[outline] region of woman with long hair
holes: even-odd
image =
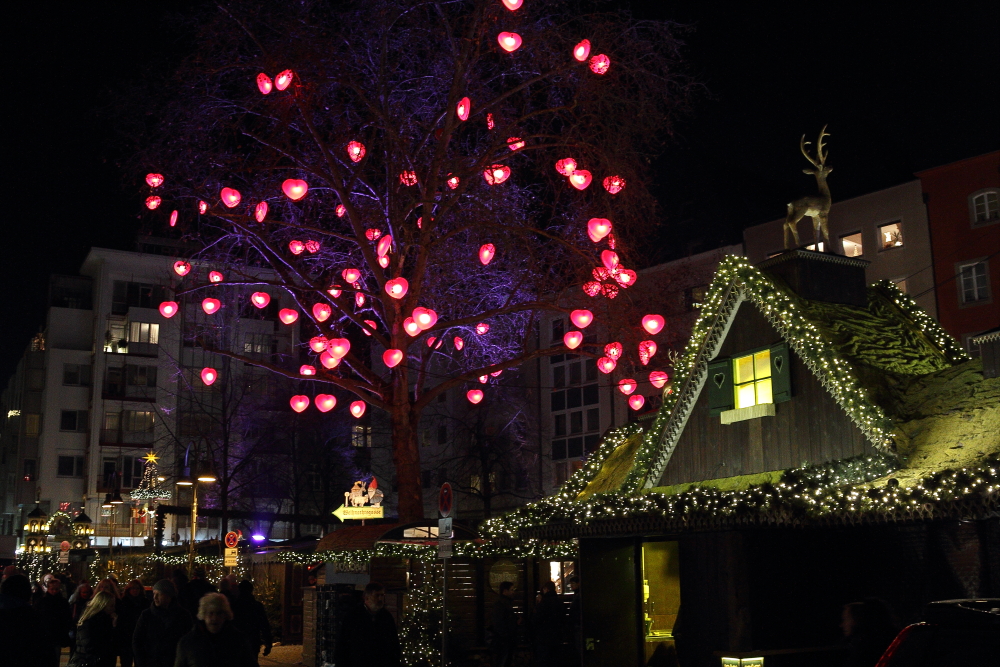
[[[76,650],[68,667],[115,667],[116,659],[115,643],[116,598],[106,591],[102,590],[95,594],[78,621],[76,629]]]

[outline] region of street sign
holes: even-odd
[[[67,552],[70,550],[71,546],[70,542],[65,540],[61,542],[60,546],[60,550],[63,552]]]
[[[438,535],[439,539],[449,539],[453,538],[453,519],[449,517],[439,519],[438,524]]]
[[[239,538],[239,532],[231,531],[226,534],[225,539],[225,543],[226,547],[230,549],[234,549],[237,547]]]
[[[439,493],[439,511],[442,517],[449,517],[453,508],[453,494],[451,485],[446,482],[441,487]]]
[[[238,550],[235,548],[226,548],[224,554],[224,567],[236,567],[238,564]]]
[[[342,521],[354,520],[380,519],[384,517],[384,508],[380,506],[347,507],[342,504],[340,507],[333,511],[333,515]]]
[[[452,540],[450,539],[438,539],[438,558],[449,558],[453,557]]]
[[[59,552],[58,563],[61,564],[69,564],[69,558],[70,554],[68,550]]]

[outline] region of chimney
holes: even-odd
[[[867,307],[867,298],[865,269],[870,262],[841,255],[794,248],[757,264],[759,269],[785,282],[796,294],[805,299],[863,307]]]

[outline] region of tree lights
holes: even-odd
[[[518,49],[522,44],[522,39],[517,33],[509,32],[500,32],[497,38],[498,42],[502,49],[508,52],[512,52]]]
[[[588,236],[594,243],[598,243],[608,235],[612,230],[613,226],[610,220],[599,218],[591,218],[588,222]]]
[[[467,399],[473,404],[477,404],[481,402],[484,396],[483,391],[478,389],[472,389],[467,392]]]
[[[571,349],[575,349],[583,342],[584,336],[582,332],[576,331],[569,331],[564,334],[563,341],[567,348]]]
[[[269,294],[265,292],[255,292],[250,296],[250,300],[253,306],[259,309],[263,309],[269,305],[271,298]]]
[[[403,299],[408,290],[408,281],[404,278],[400,277],[387,281],[384,288],[387,294],[394,299]]]
[[[202,308],[205,313],[210,315],[216,313],[221,307],[221,303],[218,299],[210,298],[205,298],[202,302]]]
[[[238,206],[241,200],[241,193],[236,189],[225,187],[220,192],[220,198],[222,202],[226,207],[231,208]]]
[[[590,325],[594,321],[594,316],[591,311],[584,309],[578,309],[572,311],[570,314],[570,319],[574,325],[581,329],[583,329]]]
[[[591,44],[588,39],[584,39],[575,46],[573,50],[573,57],[580,62],[585,62],[589,56],[591,48]]]
[[[647,314],[642,319],[642,327],[649,333],[654,335],[659,333],[664,328],[665,320],[663,316],[656,314]]]
[[[366,152],[366,148],[361,142],[355,141],[351,141],[346,145],[346,150],[351,161],[356,163],[362,160]]]
[[[484,266],[489,264],[492,260],[495,254],[495,247],[492,243],[488,243],[481,246],[479,252],[479,260]]]
[[[291,397],[289,402],[291,407],[295,412],[300,413],[304,411],[310,404],[310,400],[308,396],[302,395],[296,395]]]
[[[164,301],[159,306],[159,311],[163,317],[168,318],[168,319],[174,316],[178,311],[179,307],[177,303],[173,301]]]
[[[287,197],[293,201],[298,201],[305,197],[308,192],[309,187],[307,182],[303,180],[293,179],[286,179],[282,184],[282,191]]]
[[[206,367],[201,370],[200,376],[202,381],[206,386],[210,386],[217,380],[218,376],[218,372],[214,368]]]

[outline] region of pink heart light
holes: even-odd
[[[146,175],[145,180],[149,186],[154,188],[158,187],[163,184],[164,178],[162,174],[154,173],[150,173]]]
[[[387,268],[389,264],[389,258],[386,256],[381,256],[376,259],[381,268]]]
[[[198,208],[199,214],[203,215],[207,212],[208,208],[207,202],[200,200],[198,203]]]
[[[612,230],[613,226],[610,220],[599,218],[593,218],[588,221],[588,235],[591,240],[596,243],[600,241],[608,235]]]
[[[489,264],[495,256],[495,247],[491,242],[486,244],[482,245],[479,251],[479,260],[484,266]]]
[[[184,276],[188,274],[191,270],[191,266],[189,263],[182,260],[179,260],[173,264],[173,269],[176,274],[180,276]]]
[[[616,194],[625,188],[626,183],[625,179],[616,175],[614,176],[609,176],[603,179],[603,187],[612,195]]]
[[[323,322],[330,318],[332,311],[331,307],[327,304],[319,302],[312,306],[312,314],[316,321]]]
[[[657,388],[661,388],[669,381],[669,377],[668,373],[661,371],[652,371],[649,375],[649,379],[652,385]]]
[[[358,163],[364,156],[366,152],[366,147],[360,142],[356,141],[352,141],[347,144],[346,148],[348,155],[352,162]]]
[[[275,78],[274,82],[275,88],[279,91],[285,90],[291,83],[294,77],[292,70],[286,69],[278,74]]]
[[[509,149],[512,151],[517,151],[523,148],[527,143],[518,137],[509,137],[507,141]]]
[[[555,163],[555,167],[558,173],[568,177],[574,173],[577,167],[576,161],[572,158],[565,158],[559,160]]]
[[[257,222],[262,222],[265,220],[269,207],[268,203],[265,201],[261,201],[255,206],[254,216]]]
[[[308,191],[308,184],[305,180],[291,179],[286,179],[282,185],[282,189],[285,195],[290,199],[294,201],[300,200],[305,197]]]
[[[623,379],[618,382],[618,388],[620,392],[626,395],[629,395],[633,393],[637,387],[637,382],[633,379]]]
[[[590,59],[590,68],[592,72],[599,75],[603,75],[609,70],[611,63],[609,57],[603,54],[599,54]]]
[[[153,210],[160,206],[162,199],[157,196],[150,196],[145,200],[145,204],[149,210]]]
[[[386,256],[390,252],[393,240],[391,235],[384,235],[378,242],[376,249],[376,253],[379,257]]]
[[[484,335],[488,333],[490,329],[490,325],[485,322],[481,322],[476,325],[475,330],[478,335]]]
[[[609,271],[619,264],[619,258],[616,252],[609,250],[604,250],[601,254],[602,263]]]
[[[623,350],[623,346],[618,342],[613,342],[606,345],[604,349],[605,355],[617,361],[621,357]]]
[[[483,171],[484,178],[488,184],[493,185],[503,184],[509,177],[511,173],[510,168],[504,165],[495,164]]]
[[[222,273],[218,271],[212,271],[208,273],[208,278],[211,283],[219,283],[223,281],[224,277]]]
[[[310,405],[310,400],[308,396],[302,395],[296,395],[290,398],[290,405],[295,412],[300,413],[304,411]]]
[[[580,331],[571,331],[564,334],[563,341],[567,348],[571,349],[575,349],[583,342],[584,336]]]
[[[256,80],[257,86],[260,92],[265,95],[269,94],[272,90],[273,84],[271,78],[265,73],[262,72],[257,75]]]
[[[305,244],[298,240],[293,240],[289,242],[289,249],[292,254],[296,255],[300,255],[305,249]]]
[[[214,368],[206,367],[201,370],[200,376],[204,384],[208,386],[212,385],[218,377],[217,371]]]
[[[571,311],[570,318],[574,325],[581,329],[585,328],[594,321],[594,316],[591,311],[584,309],[579,309]]]
[[[502,0],[505,7],[512,11],[514,11],[521,7],[523,0]]]
[[[456,336],[453,341],[455,349],[460,352],[464,347],[464,340],[460,337]]]
[[[350,408],[349,408],[352,415],[356,418],[360,418],[364,415],[366,408],[366,404],[362,401],[358,400],[351,403]]]
[[[598,369],[603,373],[608,374],[612,372],[616,366],[616,362],[614,359],[607,357],[601,357],[596,362]]]
[[[393,368],[399,364],[403,360],[404,354],[400,349],[388,349],[383,352],[382,357],[383,361],[388,368]]]
[[[665,320],[663,316],[655,314],[647,314],[642,319],[642,326],[649,333],[654,335],[658,333],[664,328]]]
[[[577,61],[582,62],[586,61],[589,56],[591,48],[591,44],[588,39],[584,39],[575,46],[573,50],[573,56]]]
[[[316,376],[316,368],[311,365],[301,365],[299,370],[299,374],[303,376]]]
[[[621,269],[615,276],[615,280],[624,288],[628,288],[635,284],[637,278],[637,274],[635,271],[628,269]]]
[[[159,311],[163,317],[168,318],[168,319],[175,315],[178,311],[179,307],[177,303],[173,301],[164,301],[159,306]]]
[[[336,405],[337,401],[334,396],[327,394],[317,394],[314,401],[317,409],[324,413],[333,409]]]
[[[569,176],[569,183],[575,188],[582,191],[588,187],[592,180],[592,173],[586,170],[575,170]]]
[[[435,311],[427,308],[419,307],[414,309],[412,315],[413,319],[422,330],[428,330],[436,324],[438,317]]]
[[[403,185],[408,186],[415,186],[418,182],[418,178],[415,171],[409,170],[405,170],[400,175],[400,181]]]
[[[320,355],[319,359],[323,366],[328,369],[332,369],[339,365],[341,361],[341,359],[334,356],[328,350],[324,350]]]
[[[471,100],[467,97],[463,97],[458,103],[456,107],[456,113],[460,120],[464,121],[468,119],[471,109]]]
[[[457,188],[460,183],[460,179],[456,176],[450,175],[447,180],[447,184],[449,188],[453,190]]]
[[[482,390],[476,389],[467,391],[467,398],[471,403],[476,404],[480,403],[483,400],[484,394]]]
[[[176,226],[177,220],[179,215],[177,210],[173,210],[169,217],[169,226],[172,227]]]
[[[286,308],[279,311],[279,318],[284,324],[289,325],[294,323],[298,318],[298,312],[295,310]]]
[[[402,325],[404,330],[409,336],[414,337],[420,334],[421,330],[420,326],[416,323],[412,317],[406,317]]]
[[[404,298],[408,290],[408,281],[404,278],[400,277],[395,279],[390,280],[385,283],[385,291],[391,298],[398,299]]]
[[[265,292],[256,292],[251,295],[250,299],[253,305],[259,309],[265,308],[270,302],[271,298],[269,294]]]
[[[310,339],[309,343],[310,347],[315,353],[319,353],[325,351],[328,346],[328,340],[325,336],[319,335],[321,336],[316,336]]]
[[[634,394],[628,399],[628,403],[631,409],[635,411],[640,410],[643,406],[645,402],[645,398],[640,394]]]
[[[512,52],[518,49],[522,44],[522,39],[519,34],[511,32],[500,32],[497,38],[498,42],[502,49],[508,52]]]
[[[206,314],[213,314],[219,310],[221,306],[221,302],[217,299],[211,298],[205,298],[202,303],[202,308]]]
[[[355,268],[349,268],[342,271],[342,276],[344,280],[348,283],[352,284],[358,281],[361,275],[360,270]]]
[[[224,205],[229,208],[234,208],[241,202],[241,195],[239,191],[232,188],[226,187],[221,190],[220,197]]]
[[[368,228],[365,232],[366,238],[370,241],[376,241],[382,234],[381,230],[377,228]]]
[[[307,240],[305,243],[305,248],[310,254],[314,254],[318,252],[321,248],[321,242],[314,240]]]
[[[327,350],[333,356],[341,359],[347,355],[351,348],[351,342],[346,338],[338,338],[329,340]]]

